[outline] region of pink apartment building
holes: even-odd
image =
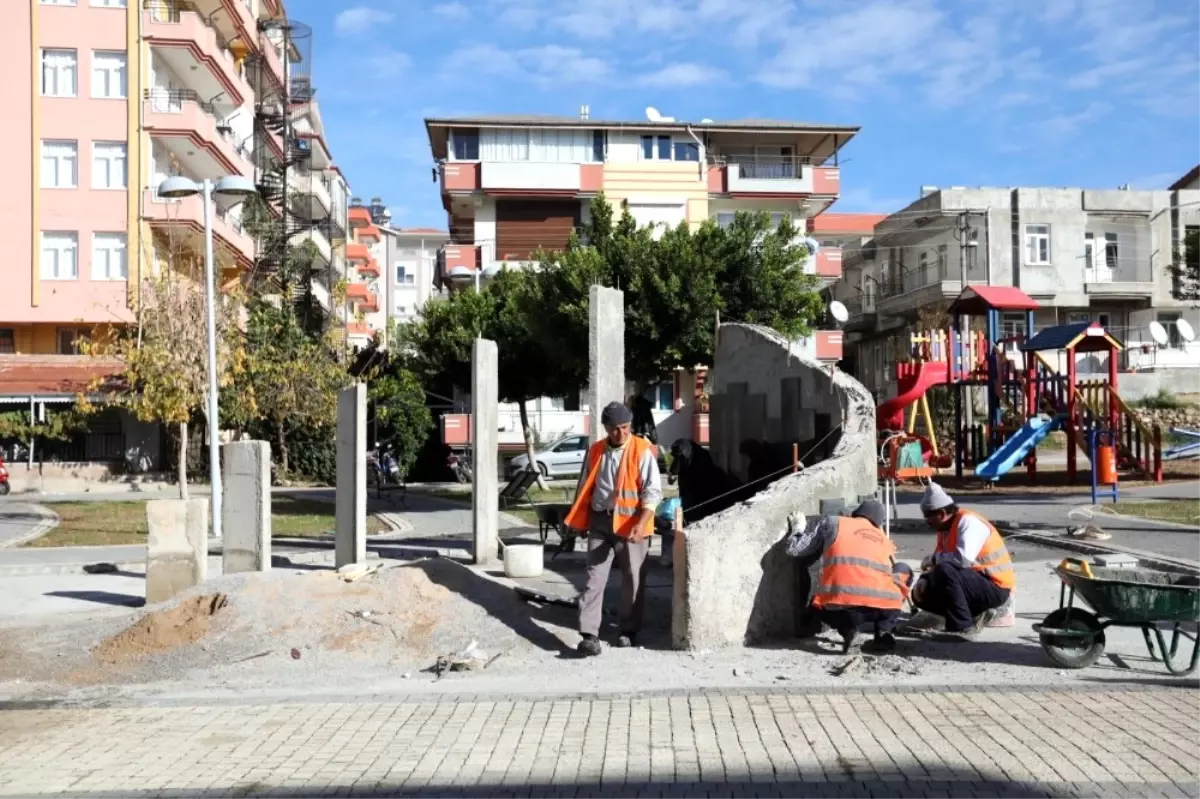
[[[296,181],[292,144],[284,135],[294,127],[274,123],[285,114],[294,114],[292,64],[298,60],[280,0],[7,0],[0,32],[0,55],[7,71],[0,92],[7,114],[0,141],[10,160],[8,187],[0,196],[0,232],[9,253],[0,270],[0,412],[24,411],[39,419],[70,402],[95,376],[113,369],[78,354],[77,341],[97,326],[133,322],[138,281],[160,262],[165,244],[190,238],[198,244],[204,226],[200,198],[171,201],[158,197],[156,188],[168,175],[183,175],[198,181],[236,173],[256,179],[279,217],[293,218],[271,194],[271,173],[288,164],[289,208],[306,207],[301,233],[326,236],[331,203],[307,202],[306,193],[329,197],[329,183],[337,183],[344,204],[346,189],[320,140],[323,164],[308,156],[303,166],[320,174]],[[27,447],[24,442],[0,442],[7,460],[121,462],[137,471],[158,468],[162,448],[157,426],[138,424],[121,410],[98,414],[93,431],[73,442]],[[219,267],[226,282],[256,262],[256,244],[241,224],[239,207],[223,208],[219,200],[213,229]]]

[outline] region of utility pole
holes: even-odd
[[[970,232],[969,217],[969,212],[965,210],[959,214],[955,235],[959,239],[960,249],[960,293],[968,286],[967,266],[966,262]],[[974,386],[968,386],[966,389],[965,426],[969,432],[974,423],[973,412],[975,396]],[[965,317],[959,345],[960,351],[965,351],[968,359],[972,351],[971,344],[971,322],[970,317]],[[956,357],[958,353],[952,353],[952,357]]]

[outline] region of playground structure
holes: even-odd
[[[1155,481],[1162,481],[1162,429],[1146,425],[1119,395],[1117,360],[1123,345],[1097,324],[1088,322],[1055,325],[1033,333],[1037,302],[1015,287],[974,286],[965,288],[948,310],[952,320],[950,330],[922,331],[911,336],[911,359],[896,365],[898,394],[877,408],[877,425],[892,453],[882,453],[884,475],[894,479],[928,479],[935,469],[948,467],[951,456],[939,450],[926,392],[943,385],[953,390],[956,433],[953,460],[957,477],[969,466],[978,477],[993,482],[1023,462],[1032,481],[1037,476],[1037,447],[1058,429],[1066,432],[1068,477],[1073,483],[1078,477],[1078,453],[1082,451],[1096,473],[1092,441],[1106,441],[1097,454],[1107,468],[1110,455],[1115,467],[1100,469],[1100,483],[1116,482],[1116,467],[1134,470]],[[982,423],[966,422],[964,412],[972,387],[983,387],[987,396],[986,418]],[[1079,356],[1107,358],[1107,377],[1080,380],[1076,369]],[[1002,313],[1024,312],[1026,329],[1020,334],[1001,337]],[[967,319],[983,319],[985,330],[969,330]],[[913,464],[913,444],[922,447],[922,465]],[[928,436],[916,435],[917,418],[923,418]],[[1065,365],[1065,374],[1046,356],[1049,352]]]

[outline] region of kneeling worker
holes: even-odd
[[[604,594],[614,558],[622,574],[618,646],[632,646],[641,625],[644,602],[645,577],[648,564],[649,536],[653,534],[655,509],[662,498],[661,476],[652,444],[644,438],[632,436],[632,414],[623,403],[613,402],[603,409],[601,420],[608,437],[593,444],[589,450],[586,465],[581,474],[574,504],[565,519],[566,526],[587,535],[587,583],[580,603],[579,626],[582,638],[577,651],[584,656],[598,656],[602,650],[599,638]]]
[[[808,562],[821,555],[820,575],[811,602],[821,622],[838,631],[843,640],[843,653],[850,650],[860,627],[870,623],[874,628],[874,647],[887,651],[896,647],[892,630],[896,624],[912,578],[911,570],[904,564],[894,564],[895,545],[881,529],[887,513],[877,500],[866,500],[855,510],[850,518],[825,516],[808,525],[801,521],[802,517],[788,520],[793,527],[787,545],[787,554]]]
[[[1002,537],[993,525],[979,513],[959,508],[951,497],[936,483],[930,483],[919,504],[925,520],[937,533],[935,552],[922,563],[923,573],[913,590],[913,602],[916,607],[945,618],[945,632],[971,636],[998,620],[1002,622],[1011,614],[1009,603],[1015,580],[1013,564]]]

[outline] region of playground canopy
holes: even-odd
[[[1099,324],[1088,321],[1074,323],[1062,324],[1049,327],[1037,333],[1019,347],[1020,351],[1031,352],[1054,350],[1066,350],[1078,353],[1095,352],[1117,352],[1122,350],[1123,346]]]
[[[1007,311],[1019,311],[1036,310],[1040,307],[1036,301],[1019,288],[1003,286],[967,286],[950,306],[949,312],[952,316],[965,315],[982,315],[992,310]]]

